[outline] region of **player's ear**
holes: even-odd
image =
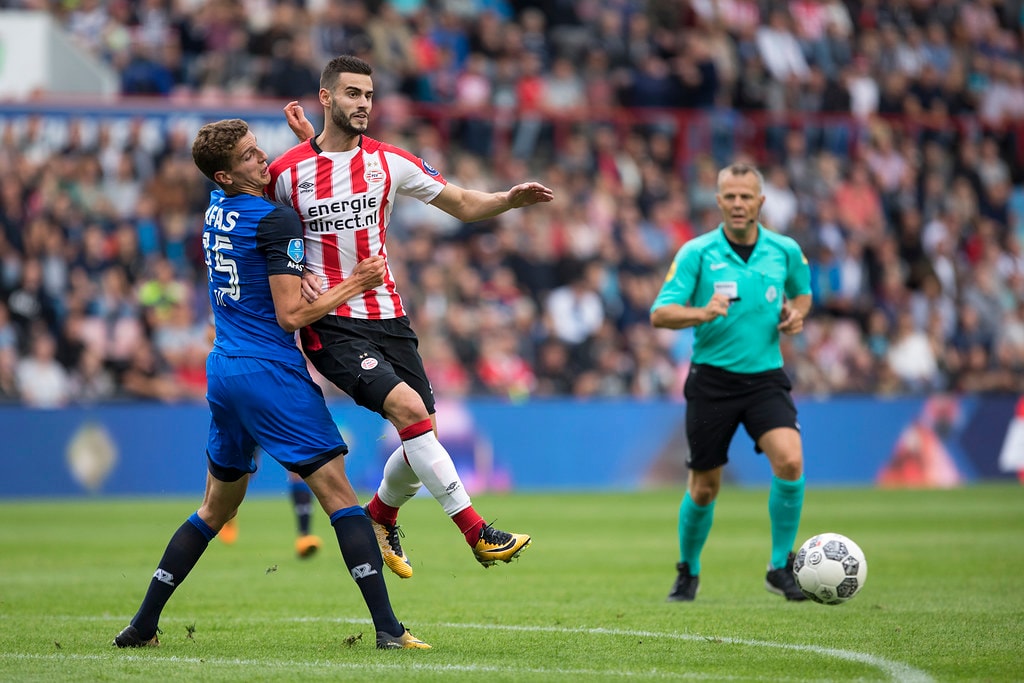
[[[233,182],[233,180],[230,173],[222,170],[223,171],[217,171],[214,173],[213,180],[219,185],[231,185]]]

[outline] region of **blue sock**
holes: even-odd
[[[404,631],[392,609],[382,572],[383,562],[375,535],[370,522],[361,506],[340,509],[329,516],[335,531],[345,564],[360,590],[371,615],[376,631],[384,631],[394,636],[400,636]]]
[[[804,479],[802,475],[798,480],[788,481],[773,477],[771,484],[768,504],[771,527],[771,566],[775,569],[784,567],[795,542],[801,516],[805,486]]]
[[[679,514],[678,529],[681,562],[688,563],[691,575],[695,576],[699,575],[701,567],[700,560],[701,553],[709,534],[713,521],[713,515],[715,504],[714,500],[706,506],[700,506],[696,504],[687,492],[684,496],[680,506]]]

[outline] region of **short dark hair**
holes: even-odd
[[[747,163],[739,162],[730,165],[722,169],[718,175],[718,184],[720,185],[723,180],[726,176],[742,177],[748,174],[754,174],[758,185],[759,191],[763,191],[765,182],[762,174],[757,167]]]
[[[367,62],[360,58],[352,55],[341,55],[331,60],[324,68],[321,75],[320,84],[320,88],[324,89],[331,90],[337,81],[337,77],[343,73],[352,73],[364,75],[372,75],[372,68]]]
[[[198,132],[192,146],[192,156],[195,164],[206,177],[215,182],[214,177],[216,172],[230,169],[233,165],[233,155],[236,144],[249,132],[249,126],[244,120],[235,118],[222,120],[204,125]]]

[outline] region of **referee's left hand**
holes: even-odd
[[[794,335],[799,333],[803,330],[804,317],[802,313],[787,303],[783,305],[780,315],[780,322],[777,327],[780,332],[790,335]]]

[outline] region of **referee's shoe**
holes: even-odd
[[[699,576],[692,575],[688,563],[685,562],[676,564],[678,575],[670,593],[666,599],[671,602],[687,602],[695,599],[699,586]]]
[[[795,554],[790,552],[784,567],[773,569],[769,563],[765,581],[765,587],[768,591],[783,596],[790,601],[805,601],[807,597],[798,586],[795,579],[793,570]]]

